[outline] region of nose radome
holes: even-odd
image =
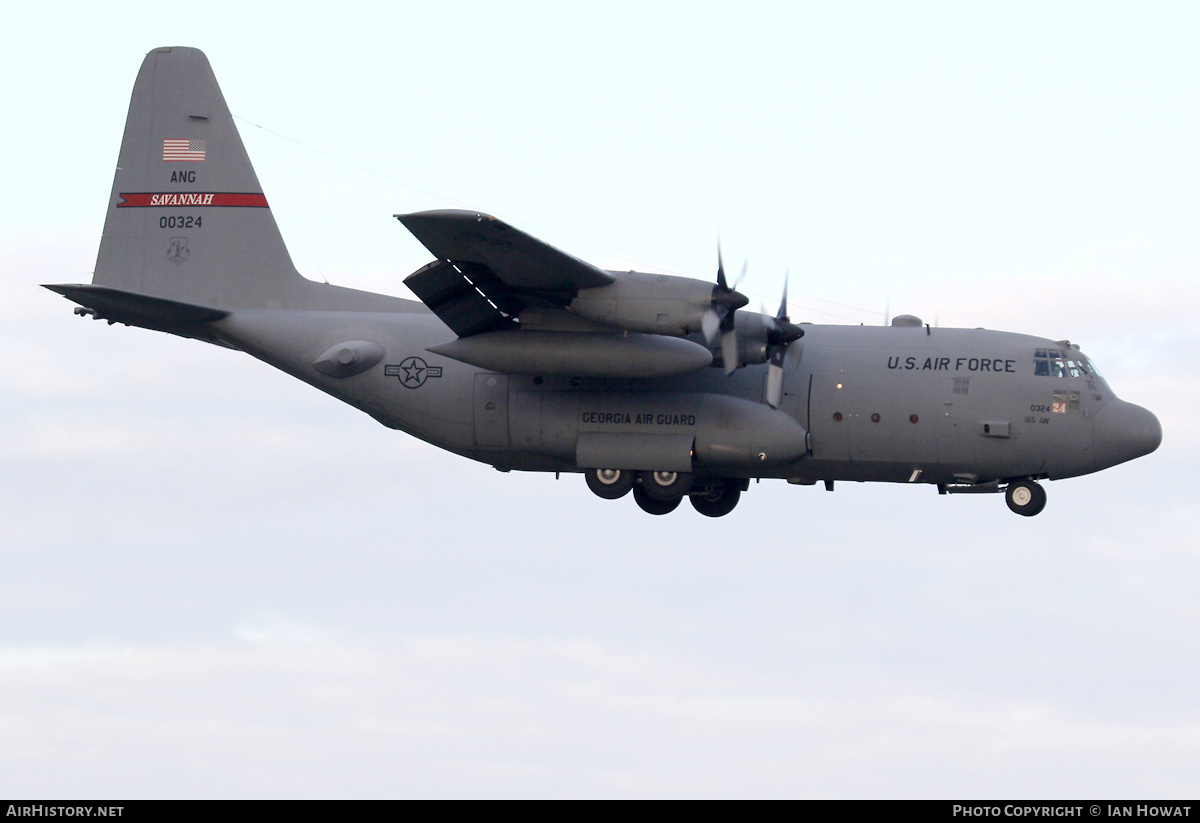
[[[1093,435],[1097,469],[1103,469],[1128,461],[1155,451],[1161,443],[1162,431],[1160,422],[1152,412],[1140,406],[1120,400],[1114,400],[1104,407],[1095,417]]]

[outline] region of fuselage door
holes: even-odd
[[[476,447],[490,449],[506,449],[510,447],[508,416],[508,375],[493,373],[477,373],[475,376],[473,397],[475,441]]]
[[[806,413],[812,440],[813,456],[820,460],[841,461],[850,460],[850,453],[847,415],[851,412],[844,392],[845,370],[825,359],[817,360],[821,368],[814,368],[808,387],[808,406]]]

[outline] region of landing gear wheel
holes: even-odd
[[[713,485],[704,493],[690,495],[690,499],[693,507],[701,514],[710,517],[720,517],[730,513],[736,506],[739,500],[741,491],[738,482],[732,479],[725,479]]]
[[[1044,509],[1047,498],[1045,490],[1036,482],[1029,480],[1021,480],[1008,483],[1005,495],[1006,502],[1011,511],[1023,516],[1035,516]]]
[[[688,491],[692,484],[692,477],[691,473],[655,471],[644,471],[639,473],[641,481],[641,486],[651,498],[664,501],[672,500],[679,501]]]
[[[590,490],[599,497],[606,499],[617,499],[626,495],[633,487],[635,477],[634,472],[628,470],[606,469],[588,469],[585,473],[586,482]]]
[[[665,515],[675,510],[680,504],[682,497],[677,497],[671,500],[661,500],[651,497],[642,486],[634,486],[633,491],[633,496],[638,506],[644,511],[653,515]]]

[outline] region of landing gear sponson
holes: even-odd
[[[673,512],[687,495],[696,511],[706,516],[719,517],[728,514],[736,507],[742,491],[748,487],[748,481],[731,478],[696,478],[690,473],[658,471],[636,471],[615,469],[590,469],[585,472],[586,483],[593,493],[604,499],[617,499],[631,492],[637,505],[648,514],[661,515]]]

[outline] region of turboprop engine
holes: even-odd
[[[568,307],[577,314],[591,320],[630,331],[679,336],[701,331],[705,316],[719,306],[730,312],[746,305],[749,301],[746,297],[722,284],[678,276],[632,272],[613,273],[616,279],[613,283],[595,288],[581,289]]]
[[[428,348],[432,352],[487,369],[520,374],[556,374],[586,377],[649,378],[676,376],[702,369],[712,363],[712,351],[686,336],[717,326],[728,326],[731,333],[719,339],[739,345],[733,331],[736,310],[748,304],[747,298],[728,286],[720,270],[716,284],[686,277],[629,271],[605,273],[613,281],[601,286],[580,289],[563,308],[534,304],[520,308],[518,329],[502,323],[496,331],[459,330],[460,339]],[[447,266],[457,271],[463,264],[437,264],[412,275],[405,282],[438,305],[442,292],[453,291],[438,281],[431,290],[424,281]],[[748,337],[742,363],[766,363],[762,323],[747,323]],[[475,290],[487,297],[472,280],[466,296],[473,298]],[[452,276],[451,285],[460,286]]]
[[[768,329],[764,322],[765,316],[757,313],[740,312],[736,318],[736,347],[738,367],[762,364],[768,362]],[[721,339],[721,347],[725,346],[725,339]]]

